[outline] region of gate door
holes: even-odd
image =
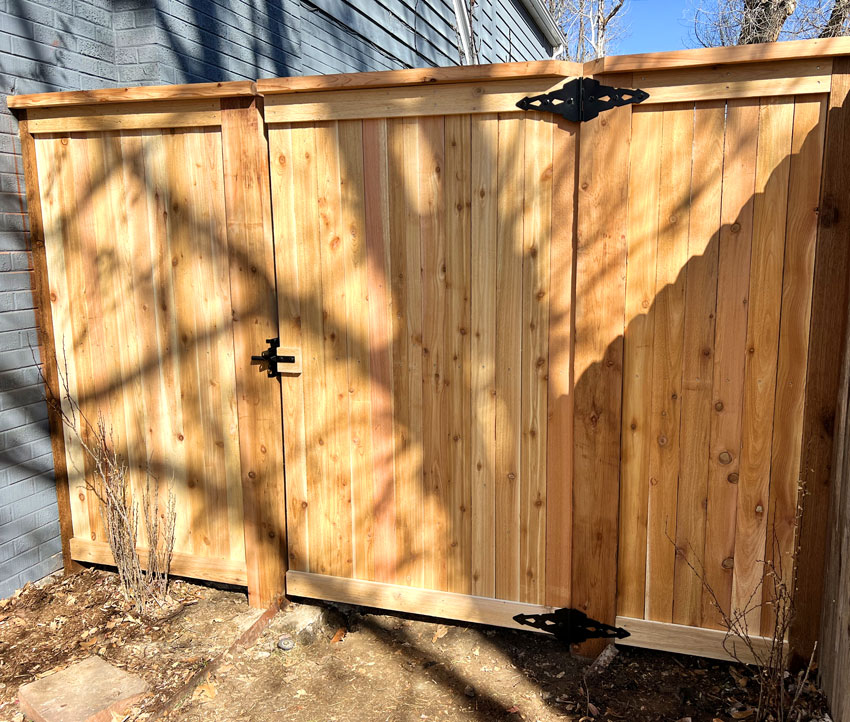
[[[287,593],[512,626],[514,615],[570,603],[572,252],[577,126],[554,115],[518,110],[517,101],[561,86],[575,70],[567,63],[549,62],[488,67],[506,79],[475,77],[468,68],[432,71],[453,82],[430,82],[421,71],[355,76],[346,81],[393,83],[397,86],[292,93],[300,82],[323,82],[322,78],[261,81],[269,137],[280,325],[280,352],[295,363],[282,366],[289,561]]]

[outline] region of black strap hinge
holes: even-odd
[[[642,90],[618,88],[602,85],[597,79],[584,77],[570,80],[560,88],[545,94],[525,97],[518,102],[517,106],[522,109],[554,113],[574,122],[583,122],[595,118],[600,112],[623,105],[640,103],[649,98],[649,94]]]

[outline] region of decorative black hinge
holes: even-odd
[[[578,609],[560,608],[551,613],[545,614],[518,614],[512,618],[520,624],[533,627],[552,634],[561,641],[567,644],[580,644],[590,639],[605,638],[622,639],[631,635],[625,629],[613,626],[594,620]]]
[[[583,122],[594,118],[601,112],[612,108],[629,104],[640,103],[650,97],[644,90],[617,88],[603,85],[595,78],[574,78],[560,88],[545,94],[523,98],[516,105],[523,110],[535,110],[557,114],[573,122]]]
[[[253,363],[257,363],[261,365],[261,370],[266,369],[268,377],[278,377],[285,373],[300,373],[300,360],[298,352],[294,350],[287,350],[282,354],[278,355],[279,338],[272,338],[265,341],[269,344],[269,348],[265,350],[259,355],[252,355],[251,359]],[[282,370],[277,366],[280,364],[287,364],[286,369]]]

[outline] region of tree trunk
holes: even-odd
[[[830,16],[826,24],[819,35],[820,38],[836,37],[844,34],[844,29],[850,16],[850,0],[834,0],[834,2]]]
[[[796,8],[796,0],[745,0],[743,17],[738,44],[751,44],[777,41],[783,25]],[[843,3],[847,0],[837,0]]]

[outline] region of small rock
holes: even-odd
[[[476,696],[476,692],[473,686],[469,685],[466,685],[464,689],[464,694],[468,697],[472,698]]]
[[[279,639],[277,643],[278,648],[284,651],[288,651],[292,650],[295,646],[295,641],[291,636],[287,634],[283,634]]]

